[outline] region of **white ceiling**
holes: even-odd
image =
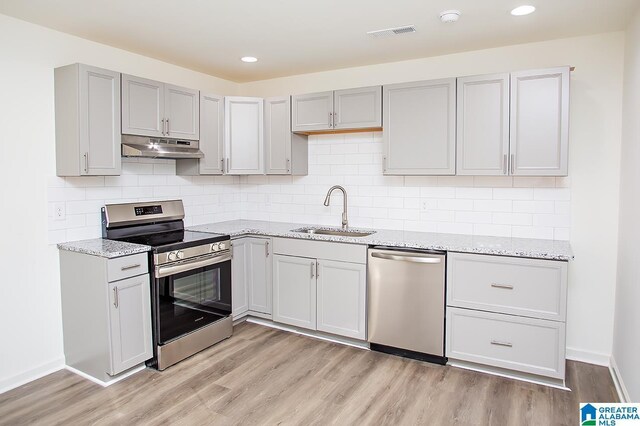
[[[639,4],[638,0],[173,0],[0,0],[0,13],[8,15],[92,40],[235,81],[243,82],[318,71],[402,60],[498,46],[619,30],[625,28],[627,19]],[[412,24],[418,29],[416,33],[388,38],[373,38],[364,34],[368,31]],[[442,24],[438,14],[445,9],[458,9],[462,11],[461,19],[455,24]],[[520,4],[534,4],[538,9],[532,16],[512,17],[508,11]],[[243,64],[238,58],[247,55],[259,57],[259,63]]]

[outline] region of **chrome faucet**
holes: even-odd
[[[347,208],[347,192],[343,187],[339,185],[335,185],[330,188],[328,192],[324,201],[325,206],[330,206],[330,197],[332,192],[337,189],[343,191],[343,202],[342,225],[342,229],[348,229]]]

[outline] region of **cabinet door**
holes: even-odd
[[[236,319],[245,315],[249,308],[248,288],[247,265],[247,238],[233,240],[232,245],[232,318]]]
[[[457,78],[457,175],[508,175],[509,137],[509,74],[488,75]]]
[[[119,281],[109,283],[111,356],[111,375],[118,374],[147,360],[153,356],[152,346],[149,275],[145,274]]]
[[[80,136],[79,140],[81,168],[80,166],[80,175],[119,175],[121,170],[121,137],[120,96],[120,73],[79,64],[79,128]]]
[[[511,174],[523,176],[564,176],[568,174],[568,137],[569,115],[569,66],[551,69],[517,72],[511,74],[511,109],[510,134]]]
[[[272,314],[272,260],[270,240],[258,238],[249,238],[247,244],[249,259],[247,263],[247,277],[249,277],[249,282],[248,286],[249,292],[249,310],[266,314]]]
[[[199,140],[199,91],[191,89],[165,84],[164,86],[166,131],[167,135],[172,138],[195,140]]]
[[[335,129],[353,129],[376,128],[382,127],[382,86],[375,86],[362,88],[334,91],[334,114],[333,121]]]
[[[383,105],[383,146],[384,144],[383,161],[384,175],[455,175],[455,79],[438,80],[408,83],[384,86]]]
[[[237,97],[225,97],[225,139],[226,173],[239,175],[264,174],[263,127],[263,98]]]
[[[273,255],[273,321],[313,330],[316,330],[316,280],[315,275],[316,259],[279,255]]]
[[[317,330],[362,340],[366,340],[366,321],[365,317],[366,301],[366,265],[318,259],[317,264]]]
[[[122,75],[122,133],[125,134],[156,137],[161,137],[165,135],[164,118],[164,84],[156,81],[141,78],[128,75]]]
[[[332,117],[333,111],[333,91],[292,96],[292,132],[303,132],[325,130],[333,129],[333,121]]]
[[[291,143],[292,139],[291,130],[291,118],[290,97],[265,98],[265,119],[264,123],[265,129],[266,172],[266,174],[291,174]]]
[[[204,158],[199,160],[199,170],[200,174],[223,174],[224,148],[224,102],[223,97],[210,94],[201,94],[200,99],[200,138],[199,145],[200,149],[204,154]]]

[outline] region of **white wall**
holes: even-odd
[[[300,177],[282,176],[250,176],[242,178],[243,218],[251,219],[339,225],[342,209],[342,197],[339,192],[332,195],[330,208],[322,204],[327,191],[334,184],[344,185],[348,193],[348,207],[349,225],[354,226],[411,231],[451,233],[568,240],[570,231],[570,190],[566,187],[570,180],[563,178],[494,177],[450,176],[444,177],[382,176],[382,132],[363,133],[310,136],[309,141],[309,175]]]
[[[3,130],[0,134],[0,174],[2,178],[0,220],[2,227],[0,262],[4,276],[0,284],[3,305],[0,311],[0,392],[6,387],[63,365],[58,258],[55,246],[48,246],[48,217],[47,194],[49,185],[57,185],[52,178],[55,174],[54,101],[53,68],[71,63],[80,62],[190,87],[226,94],[235,94],[239,87],[234,83],[47,29],[8,17],[0,14],[0,125]]]
[[[618,273],[613,354],[613,360],[626,389],[627,397],[632,401],[640,402],[640,310],[638,306],[640,297],[640,176],[640,8],[635,15],[627,31],[625,57],[622,150],[620,206],[620,213]]]
[[[622,89],[624,34],[620,32],[512,46],[392,63],[353,68],[246,83],[241,86],[241,93],[256,96],[272,96],[287,93],[300,93],[390,83],[563,65],[571,65],[577,67],[571,76],[570,150],[569,179],[571,206],[570,240],[577,259],[569,267],[568,345],[570,355],[606,364],[612,348],[612,339],[617,250]]]

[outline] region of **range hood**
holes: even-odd
[[[199,142],[195,141],[165,138],[161,138],[127,135],[122,135],[122,157],[129,157],[161,158],[168,159],[198,159],[204,157],[204,153],[199,150]]]

